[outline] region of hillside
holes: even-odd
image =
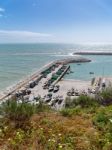
[[[96,101],[86,96],[80,96],[77,100],[73,100],[68,106],[67,102],[66,108],[59,112],[52,110],[46,105],[41,103],[36,106],[29,104],[17,104],[15,100],[9,101],[1,106],[0,112],[2,116],[0,120],[0,150],[112,150],[112,105],[110,104],[105,106],[100,104]]]

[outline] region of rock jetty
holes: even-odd
[[[108,52],[96,51],[85,51],[83,52],[75,52],[74,55],[112,55],[112,52]]]

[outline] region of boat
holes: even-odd
[[[70,73],[75,73],[72,71],[70,71]]]
[[[89,72],[89,74],[94,74],[94,72]]]
[[[77,65],[81,65],[79,62]]]

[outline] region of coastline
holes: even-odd
[[[76,57],[74,57],[74,60],[69,58],[69,61],[68,59],[64,59],[50,62],[44,66],[39,70],[33,74],[29,77],[28,77],[24,80],[18,83],[18,84],[11,88],[1,97],[0,98],[1,101],[0,104],[3,102],[7,101],[9,99],[14,98],[16,99],[18,103],[24,102],[27,103],[36,104],[39,102],[38,99],[41,98],[41,101],[50,106],[56,110],[60,110],[64,108],[65,106],[65,102],[67,97],[69,97],[72,99],[76,98],[82,94],[85,94],[94,97],[95,92],[98,91],[102,90],[102,84],[105,80],[105,82],[108,88],[112,82],[112,80],[104,78],[105,77],[96,77],[95,76],[94,81],[93,85],[91,80],[86,80],[68,79],[64,79],[63,77],[71,72],[69,64],[74,61],[75,62],[77,62]],[[80,59],[81,61],[80,63],[90,62],[89,60],[84,58],[82,59],[79,57],[78,63]],[[58,91],[57,89],[55,93],[54,91],[54,87],[55,89],[58,85]],[[89,94],[89,89],[92,92],[90,93]],[[50,95],[51,95],[51,97],[47,96]],[[100,84],[100,85],[97,84],[101,83]],[[74,90],[74,94],[73,92]]]

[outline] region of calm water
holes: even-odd
[[[13,84],[14,84],[20,80],[36,71],[44,65],[49,62],[53,60],[64,58],[69,56],[73,57],[71,54],[76,51],[89,50],[97,50],[112,51],[112,46],[110,45],[104,46],[98,45],[100,46],[95,46],[77,45],[57,44],[4,44],[6,45],[1,44],[0,47],[0,89],[4,90],[7,87]],[[67,74],[65,78],[76,79],[89,80],[91,77],[99,75],[111,76],[112,74],[112,56],[85,56],[88,58],[92,59],[92,62],[79,65],[75,64],[71,64],[71,68],[74,73],[68,75]],[[95,74],[94,75],[90,75],[89,72],[94,72]]]

